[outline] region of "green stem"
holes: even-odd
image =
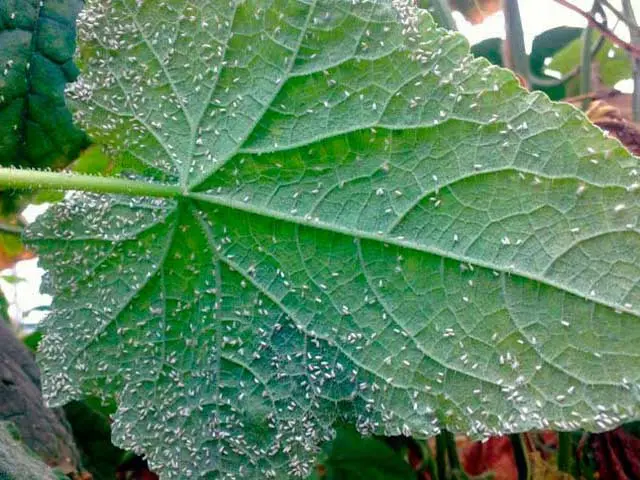
[[[632,58],[631,59],[633,66],[633,84],[632,107],[633,121],[637,122],[640,121],[640,58]],[[637,28],[637,24],[635,14],[630,0],[623,0],[622,4],[624,16],[628,19],[630,32],[630,39],[632,45],[640,47],[640,33]],[[636,28],[631,28],[632,24]]]
[[[441,433],[436,436],[436,461],[437,473],[439,480],[445,480],[448,478],[447,465],[447,444],[446,435],[447,433],[444,429]]]
[[[99,176],[21,169],[7,167],[9,168],[0,168],[0,188],[25,190],[69,190],[86,191],[98,193],[105,193],[122,194],[134,196],[145,196],[170,198],[178,196],[183,193],[178,186],[125,179],[116,177],[103,177]]]
[[[514,453],[514,458],[518,473],[518,480],[530,480],[530,471],[528,459],[522,437],[520,434],[511,434],[509,436]]]
[[[563,472],[570,473],[571,466],[572,452],[572,441],[570,432],[558,432],[558,446],[557,459],[558,469]]]
[[[460,463],[457,451],[457,447],[454,435],[450,432],[445,430],[443,433],[446,441],[447,450],[449,462],[451,469],[455,471],[460,471],[461,469]]]
[[[507,48],[508,55],[505,56],[506,66],[510,68],[523,77],[529,87],[530,83],[530,77],[529,58],[526,52],[522,22],[518,4],[518,0],[504,0],[504,6],[506,39],[505,44]]]
[[[432,480],[439,480],[437,469],[433,453],[427,441],[417,440],[413,440],[415,447],[419,449],[421,453],[422,463],[418,471],[418,474],[424,473],[426,472]]]

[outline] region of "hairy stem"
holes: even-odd
[[[172,198],[182,194],[180,187],[172,185],[153,183],[122,178],[75,174],[13,168],[0,168],[0,189],[37,190],[70,190],[131,195],[132,196],[146,196]]]

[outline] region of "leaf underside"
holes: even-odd
[[[0,6],[0,164],[4,165],[60,168],[72,160],[87,143],[87,136],[73,124],[72,116],[65,103],[64,91],[67,84],[76,79],[77,71],[72,59],[76,45],[75,39],[76,33],[75,20],[83,4],[83,0],[3,0]]]
[[[119,407],[113,423],[116,444],[146,453],[163,478],[261,478],[309,474],[319,442],[332,437],[335,421],[351,421],[361,432],[431,436],[444,427],[478,437],[541,428],[604,430],[638,416],[640,280],[638,161],[571,107],[522,90],[511,73],[470,57],[464,38],[435,29],[430,17],[404,2],[298,1],[174,1],[89,0],[79,22],[82,48],[92,53],[71,95],[81,106],[77,118],[115,154],[138,161],[159,176],[184,187],[185,195],[175,200],[75,194],[42,216],[28,233],[48,272],[47,289],[56,298],[39,354],[47,400],[56,405],[87,394],[116,397]]]

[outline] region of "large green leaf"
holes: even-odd
[[[87,142],[85,134],[73,125],[72,117],[65,104],[64,91],[66,84],[76,79],[77,71],[72,59],[75,48],[75,23],[76,17],[83,4],[83,0],[3,0],[0,4],[0,164],[47,167],[61,167],[73,159]]]
[[[39,352],[46,399],[57,405],[89,393],[118,399],[112,432],[117,445],[148,453],[153,468],[167,478],[224,478],[307,475],[319,442],[331,437],[336,420],[353,422],[361,432],[431,436],[444,427],[479,437],[536,428],[604,430],[639,415],[640,261],[638,161],[573,108],[522,90],[511,73],[470,57],[464,38],[435,29],[429,16],[406,3],[337,1],[151,2],[90,0],[79,33],[90,56],[73,94],[85,125],[117,155],[135,158],[185,191],[178,199],[161,199],[75,194],[43,215],[29,233],[48,272],[47,290],[56,297]]]

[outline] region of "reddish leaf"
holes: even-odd
[[[470,443],[463,447],[460,452],[460,456],[462,464],[466,472],[471,475],[479,475],[489,471],[494,472],[494,480],[512,480],[518,477],[517,469],[514,460],[513,451],[509,437],[493,437],[485,442],[476,442]]]
[[[623,429],[619,428],[615,430],[601,434],[593,435],[592,440],[592,445],[598,465],[598,471],[601,479],[614,480],[635,480],[640,478],[640,439],[626,432]]]

